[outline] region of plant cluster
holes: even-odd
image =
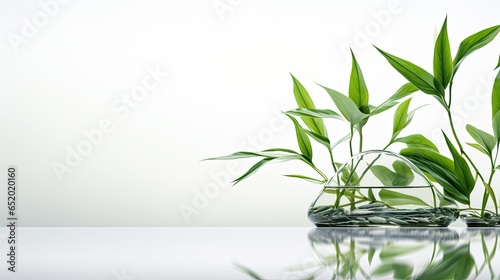
[[[284,176],[306,180],[313,183],[325,184],[330,178],[314,164],[311,141],[315,141],[324,147],[329,156],[332,170],[336,173],[342,164],[336,161],[336,148],[347,141],[351,158],[355,153],[363,151],[363,129],[368,123],[369,119],[386,111],[397,105],[394,115],[391,138],[381,150],[385,150],[395,143],[401,143],[407,146],[398,153],[404,156],[424,172],[429,179],[442,187],[446,195],[460,203],[474,215],[483,219],[498,215],[498,205],[496,196],[491,184],[496,170],[500,168],[497,161],[500,143],[500,72],[496,75],[491,98],[492,116],[491,120],[493,135],[470,124],[465,128],[475,142],[466,144],[484,154],[490,164],[491,170],[481,171],[470,157],[457,133],[452,117],[452,89],[457,72],[465,59],[474,52],[490,43],[500,31],[500,24],[478,32],[464,39],[460,44],[456,55],[452,58],[447,28],[446,18],[434,45],[433,70],[432,74],[415,64],[375,47],[397,72],[401,74],[408,82],[400,87],[393,95],[379,105],[369,104],[369,92],[360,66],[353,52],[348,94],[346,95],[328,87],[320,85],[330,97],[335,105],[334,109],[318,109],[303,85],[292,74],[293,92],[298,108],[284,112],[294,124],[299,151],[280,148],[269,149],[258,152],[241,151],[225,156],[210,159],[229,160],[245,158],[259,158],[260,160],[241,176],[234,180],[235,184],[247,178],[268,163],[298,160],[309,166],[318,174],[319,178],[296,174],[289,174]],[[420,92],[434,97],[447,114],[452,135],[451,139],[443,132],[451,158],[444,156],[433,142],[421,134],[400,135],[411,122],[419,107],[410,111],[411,95]],[[349,133],[333,141],[323,120],[336,119],[348,125]],[[375,174],[385,186],[401,179],[401,173],[394,165],[394,170],[379,168]],[[471,193],[478,184],[484,187],[482,205],[478,207],[471,206]],[[495,205],[494,211],[488,210],[486,206],[489,200]],[[354,143],[358,143],[358,147],[354,147]],[[500,66],[500,60],[495,70]],[[350,174],[349,179],[354,175]]]

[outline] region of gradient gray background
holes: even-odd
[[[233,188],[221,181],[229,173],[233,179],[252,165],[253,161],[240,161],[228,167],[226,162],[199,162],[204,158],[232,153],[239,149],[283,147],[297,149],[292,124],[279,121],[279,111],[295,108],[289,72],[293,73],[309,91],[318,107],[331,108],[333,104],[316,82],[347,93],[351,59],[345,55],[345,46],[352,45],[369,87],[371,104],[379,104],[405,82],[370,44],[407,59],[431,71],[434,40],[446,14],[453,55],[462,39],[477,31],[500,23],[499,1],[260,1],[256,0],[184,1],[73,1],[58,5],[59,9],[24,43],[17,48],[11,43],[12,34],[20,35],[25,22],[43,10],[38,1],[1,1],[0,6],[0,62],[1,166],[15,165],[19,166],[19,225],[28,226],[311,226],[306,216],[306,209],[320,190],[319,186],[283,177],[281,174],[294,173],[313,175],[307,166],[293,162],[280,165],[268,165],[257,174]],[[465,108],[457,120],[462,138],[468,140],[463,124],[470,123],[489,131],[491,81],[500,49],[500,38],[471,56],[462,66],[454,84],[454,105]],[[406,134],[420,132],[446,148],[439,136],[440,128],[449,131],[444,113],[432,98],[418,93],[411,105],[431,104],[418,112]],[[53,169],[54,162],[65,163],[68,147],[74,149],[85,137],[83,132],[96,129],[104,118],[111,120],[114,126],[81,162],[59,180]],[[114,102],[127,95],[147,76],[147,67],[158,68],[170,74],[125,117],[111,110]],[[370,120],[365,133],[365,149],[383,147],[389,139],[392,125],[392,112]],[[315,146],[315,163],[331,175],[322,146]],[[332,140],[343,136],[347,128],[339,122],[327,122]],[[397,10],[387,22],[378,23],[375,16],[394,4]],[[194,208],[196,213],[188,217],[181,215],[180,209]],[[199,195],[208,189],[212,190],[211,197],[200,200]],[[338,162],[347,159],[347,153],[339,149]],[[368,41],[360,43],[361,32],[367,36]],[[5,201],[6,191],[1,191],[0,201]],[[474,199],[479,202],[482,191],[478,191]],[[473,151],[476,160],[485,159]],[[4,169],[1,178],[5,182],[7,173]],[[479,167],[488,170],[486,162]]]

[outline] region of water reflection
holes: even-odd
[[[445,228],[384,228],[315,228],[307,236],[315,255],[316,262],[311,262],[293,265],[286,268],[286,279],[500,279],[500,258],[496,256],[499,249],[498,243],[500,229],[462,229],[458,230]],[[238,268],[253,279],[265,279],[249,269],[240,267]]]

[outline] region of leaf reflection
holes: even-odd
[[[468,229],[456,230],[445,228],[356,228],[316,228],[309,233],[308,240],[314,252],[317,262],[290,266],[285,269],[292,277],[286,279],[378,279],[382,278],[403,279],[500,279],[498,259],[494,260],[499,249],[498,243],[500,229]],[[242,269],[243,265],[238,265],[239,270],[252,279],[257,279],[250,269]]]

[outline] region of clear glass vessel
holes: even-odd
[[[414,165],[401,155],[392,152],[375,150],[361,153],[352,157],[344,165],[340,166],[335,174],[326,184],[309,209],[308,217],[317,227],[348,227],[357,226],[362,227],[379,226],[420,227],[445,227],[457,219],[459,215],[458,207],[454,201],[440,193],[423,173]]]

